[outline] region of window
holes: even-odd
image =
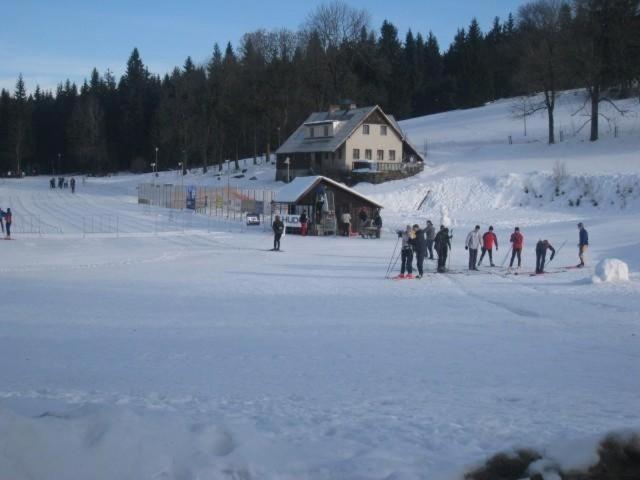
[[[314,127],[310,127],[309,132],[309,134],[310,138],[314,138],[315,134]]]
[[[363,126],[363,135],[369,135],[370,131],[370,126],[366,124],[364,125]]]
[[[387,126],[385,125],[381,125],[380,129],[380,133],[382,136],[386,136],[387,134]]]
[[[382,161],[384,160],[384,150],[377,150],[377,161],[381,162]]]
[[[324,136],[327,137],[329,136],[329,126],[324,126]]]
[[[360,159],[360,149],[353,149],[353,159]]]
[[[372,160],[372,150],[370,149],[366,149],[365,152],[365,159],[368,160]]]
[[[396,159],[396,151],[394,150],[389,150],[389,161],[395,161]]]

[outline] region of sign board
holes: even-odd
[[[247,213],[246,216],[246,225],[249,226],[259,226],[260,224],[260,215],[256,213]]]

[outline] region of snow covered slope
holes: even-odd
[[[272,239],[268,229],[253,230],[199,216],[137,205],[135,186],[151,176],[122,175],[79,182],[78,193],[49,189],[46,177],[0,182],[0,208],[11,207],[15,215],[15,240],[0,242],[0,479],[165,479],[452,480],[501,449],[532,446],[563,464],[579,457],[582,467],[595,460],[596,441],[613,429],[639,430],[640,218],[636,184],[639,173],[637,120],[631,115],[619,120],[620,135],[592,144],[576,135],[553,147],[544,144],[544,118],[530,120],[528,142],[515,134],[520,121],[509,118],[509,101],[463,112],[455,112],[404,122],[416,144],[428,135],[431,167],[419,176],[382,185],[360,185],[356,188],[384,204],[385,231],[381,240],[285,236],[281,253],[270,252]],[[383,278],[398,243],[391,230],[397,225],[439,218],[441,207],[447,207],[455,225],[450,275],[435,275],[433,262],[426,262],[427,277],[419,281],[394,281]],[[508,275],[499,267],[465,275],[464,233],[476,223],[495,225],[500,243],[496,264],[506,259],[509,232],[519,223],[525,235],[523,275]],[[212,185],[226,182],[247,188],[278,188],[272,165],[249,165],[244,179],[190,173],[183,182]],[[608,257],[622,260],[630,267],[630,282],[591,282],[595,263]],[[547,237],[558,249],[557,258],[548,265],[549,276],[524,275],[533,270],[533,241]],[[592,240],[585,270],[560,268],[577,263],[577,219],[584,220]],[[84,221],[118,217],[119,232],[82,235]],[[566,161],[569,176],[556,196],[552,172],[556,160]],[[18,219],[42,218],[42,233],[24,233]],[[162,172],[157,181],[178,184],[180,176]],[[421,211],[415,210],[428,191],[432,192]],[[568,206],[582,194],[580,205]]]

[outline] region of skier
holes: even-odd
[[[425,230],[426,234],[426,245],[428,253],[428,257],[431,261],[434,259],[433,250],[433,246],[436,234],[435,228],[430,220],[427,220],[427,225]]]
[[[413,227],[413,231],[415,236],[414,243],[416,258],[418,274],[415,278],[419,279],[423,277],[423,266],[425,257],[426,249],[426,239],[425,235],[426,229],[420,229],[419,225],[415,224]]]
[[[10,208],[7,208],[7,211],[3,214],[6,227],[6,239],[10,239],[11,237],[12,212]]]
[[[449,230],[444,225],[440,225],[440,231],[436,235],[434,241],[435,248],[438,255],[438,264],[437,269],[438,273],[443,273],[447,270],[445,268],[448,252],[451,247],[451,238],[449,234]]]
[[[274,247],[271,251],[280,251],[280,240],[285,228],[284,224],[281,220],[279,215],[276,215],[272,227],[274,234]]]
[[[589,246],[588,236],[588,232],[584,227],[583,223],[578,223],[579,233],[579,245],[578,243],[579,251],[579,255],[580,263],[576,266],[579,268],[584,268],[585,264],[584,258]]]
[[[551,250],[551,255],[549,261],[552,261],[555,255],[556,251],[552,245],[546,240],[539,240],[536,245],[536,274],[541,274],[545,273],[544,269],[546,258],[547,250]]]
[[[376,228],[376,238],[379,239],[381,235],[381,231],[383,223],[382,224],[382,219],[380,214],[380,210],[378,209],[375,214],[374,216],[373,223]]]
[[[407,224],[405,231],[399,230],[397,232],[398,236],[402,239],[401,258],[401,272],[397,279],[413,279],[412,271],[413,251],[415,243],[415,235],[411,226]],[[405,277],[405,270],[407,274]]]
[[[308,219],[307,214],[305,209],[299,218],[301,228],[300,232],[302,236],[306,236],[307,235],[308,225]]]
[[[494,267],[495,265],[492,258],[492,254],[494,243],[496,251],[498,251],[498,242],[497,237],[493,231],[494,230],[493,226],[490,226],[487,232],[484,233],[482,238],[483,240],[482,252],[480,258],[478,262],[478,266],[480,266],[485,255],[487,252],[490,262],[490,266]]]
[[[75,188],[76,182],[74,177],[72,177],[70,181],[70,185],[72,193],[75,193]]]
[[[513,267],[514,260],[517,255],[518,261],[518,268],[522,267],[521,266],[521,254],[524,242],[524,238],[520,231],[519,227],[515,227],[514,233],[510,236],[510,241],[512,244],[512,254],[509,268]]]
[[[476,265],[477,257],[478,250],[482,244],[482,237],[480,233],[480,226],[476,225],[473,231],[470,232],[467,237],[465,243],[465,250],[469,250],[469,270],[478,270]]]

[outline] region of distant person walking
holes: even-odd
[[[478,262],[478,266],[480,266],[485,255],[487,252],[489,259],[491,268],[495,266],[493,262],[492,255],[494,244],[497,252],[498,249],[498,243],[497,236],[495,235],[493,226],[490,226],[487,232],[484,233],[482,238],[483,240],[482,252],[480,258]]]
[[[519,227],[515,227],[514,233],[510,236],[510,241],[512,245],[512,252],[510,264],[510,268],[512,268],[516,256],[518,260],[518,268],[522,267],[521,266],[521,256],[522,250],[524,243],[524,237],[520,231]]]
[[[6,239],[10,239],[12,237],[11,236],[12,214],[11,209],[7,207],[7,211],[4,214],[4,219],[6,227]]]
[[[300,215],[299,219],[301,227],[300,232],[302,237],[307,235],[308,227],[308,219],[307,215],[306,210]]]
[[[436,235],[435,228],[430,220],[427,221],[425,232],[426,236],[426,244],[428,255],[428,259],[433,260],[434,258],[433,251],[433,247]]]
[[[350,236],[351,226],[351,214],[347,211],[345,211],[341,216],[341,221],[343,233],[343,235],[348,237]]]
[[[74,177],[72,177],[70,181],[70,185],[72,193],[76,193],[75,192],[76,181]]]
[[[274,233],[274,245],[272,251],[280,251],[280,241],[282,236],[284,232],[285,227],[279,215],[276,215],[274,221],[272,225],[272,229]]]
[[[467,236],[465,243],[465,248],[469,253],[469,261],[468,266],[469,270],[478,270],[477,265],[476,267],[478,249],[482,246],[482,237],[480,231],[480,226],[476,225],[474,229]]]
[[[549,261],[552,261],[555,255],[556,251],[552,245],[546,240],[539,240],[536,245],[536,274],[541,274],[545,273],[544,269],[546,258],[547,250],[551,250],[551,255]]]
[[[579,268],[583,268],[585,265],[585,257],[588,249],[589,243],[588,233],[584,226],[582,222],[578,223],[579,233],[579,242],[578,246],[579,250],[579,255],[580,263],[576,266]]]
[[[373,223],[376,229],[376,238],[379,239],[381,235],[381,231],[383,224],[382,219],[380,214],[380,210],[377,210],[375,214],[373,219]]]

